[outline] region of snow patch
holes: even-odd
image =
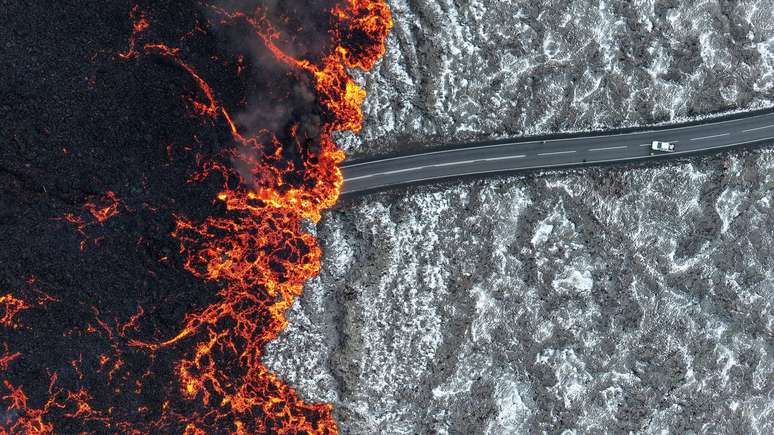
[[[534,234],[531,240],[532,245],[536,247],[545,243],[548,239],[553,230],[554,226],[545,222],[541,222]]]
[[[590,270],[586,270],[580,271],[571,267],[566,267],[564,272],[561,276],[561,278],[555,279],[552,283],[553,288],[558,291],[566,292],[574,289],[583,292],[587,292],[591,290],[593,286],[593,279]]]
[[[731,222],[737,217],[739,208],[745,197],[737,189],[726,188],[719,197],[716,203],[716,210],[722,221],[721,233],[726,233],[730,226]]]

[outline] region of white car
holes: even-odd
[[[651,150],[655,151],[668,152],[673,152],[675,147],[673,143],[660,141],[653,141],[651,145]]]

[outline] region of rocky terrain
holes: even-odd
[[[343,433],[465,433],[580,432],[771,433],[774,429],[774,258],[773,223],[774,152],[765,148],[640,167],[600,168],[435,185],[346,200],[315,228],[325,248],[322,271],[290,313],[290,328],[267,349],[266,362],[310,400],[332,401]],[[721,2],[526,2],[392,0],[396,23],[385,60],[375,73],[360,77],[369,92],[364,132],[340,140],[354,159],[466,140],[656,123],[770,105],[774,94],[774,5],[771,1]]]
[[[564,429],[629,431],[718,432],[770,433],[774,428],[774,347],[774,243],[769,230],[774,224],[771,189],[774,185],[774,153],[767,150],[638,169],[600,169],[449,185],[360,199],[329,215],[318,229],[326,245],[325,269],[290,315],[291,328],[270,350],[272,368],[284,374],[308,396],[335,402],[342,429],[350,433],[505,433]]]
[[[606,128],[668,122],[719,111],[770,105],[774,75],[774,0],[763,0],[690,2],[669,0],[605,1],[523,0],[391,0],[395,23],[385,58],[377,73],[361,77],[368,93],[364,134],[340,142],[354,159],[442,144],[497,137]]]

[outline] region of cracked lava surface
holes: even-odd
[[[83,92],[97,101],[102,93],[129,100],[127,107],[105,107],[104,124],[129,122],[127,129],[96,131],[93,146],[66,143],[64,133],[45,143],[63,167],[47,168],[51,173],[67,170],[69,164],[91,174],[62,182],[45,173],[46,166],[28,163],[23,122],[4,133],[19,149],[5,148],[2,168],[4,217],[8,217],[0,236],[9,248],[0,259],[5,266],[0,282],[0,370],[0,433],[336,433],[331,404],[308,404],[260,362],[264,346],[288,325],[284,312],[302,292],[304,282],[319,272],[320,250],[314,237],[304,230],[305,221],[317,222],[322,211],[335,203],[342,180],[337,164],[345,158],[331,137],[336,131],[361,129],[364,92],[347,73],[347,68],[370,69],[384,52],[384,40],[392,25],[389,8],[379,0],[320,1],[313,5],[242,2],[211,2],[172,8],[142,4],[127,5],[131,35],[120,50],[84,50],[89,64]],[[128,145],[99,150],[99,141],[125,135],[128,143],[137,135],[156,151],[146,155]],[[43,129],[90,128],[91,119],[100,119],[99,107],[79,106],[77,112],[94,111],[84,123],[64,121]],[[141,95],[112,91],[124,80],[137,84]],[[86,41],[89,29],[73,33],[73,45]],[[122,111],[140,118],[108,116]],[[51,104],[58,104],[59,91],[54,91]]]

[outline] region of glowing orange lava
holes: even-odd
[[[178,214],[172,236],[178,241],[184,269],[204,281],[218,284],[218,298],[203,309],[187,313],[180,329],[170,337],[150,337],[139,334],[147,314],[141,305],[125,323],[102,322],[98,308],[90,307],[96,321],[64,335],[105,337],[110,343],[110,351],[94,355],[83,355],[69,362],[69,371],[82,378],[87,375],[86,363],[93,360],[92,370],[103,374],[116,395],[143,391],[145,381],[156,373],[127,373],[125,360],[138,352],[155,361],[174,355],[170,371],[178,393],[159,402],[159,418],[144,423],[116,418],[117,409],[102,406],[87,389],[62,389],[56,371],[48,373],[48,401],[39,407],[30,407],[23,388],[6,380],[0,391],[7,410],[0,433],[57,433],[49,416],[52,411],[110,433],[169,433],[173,430],[186,434],[233,433],[337,433],[331,404],[309,404],[261,363],[264,347],[287,326],[286,311],[302,293],[304,283],[319,272],[321,253],[315,237],[303,230],[303,220],[319,221],[321,212],[336,203],[343,178],[337,165],[345,158],[331,137],[336,130],[360,131],[363,117],[361,107],[366,92],[347,74],[347,68],[370,69],[383,54],[385,39],[392,26],[390,11],[382,0],[342,0],[329,11],[334,24],[331,31],[332,47],[318,59],[300,59],[281,49],[282,34],[263,10],[246,11],[207,7],[219,25],[246,25],[260,44],[296,77],[313,83],[322,122],[314,134],[305,131],[300,122],[290,125],[286,134],[266,130],[250,133],[243,131],[205,78],[180,49],[161,42],[143,41],[152,24],[139,7],[131,9],[132,31],[127,51],[117,54],[122,61],[144,56],[157,56],[174,63],[195,83],[201,96],[187,98],[195,114],[229,129],[234,147],[203,162],[190,181],[223,180],[221,190],[212,198],[202,199],[218,205],[209,217],[197,220]],[[63,217],[85,236],[88,226],[102,223],[118,214],[123,203],[110,191],[100,198],[91,198],[79,213],[70,213]],[[15,328],[15,316],[32,305],[9,294],[0,297],[0,327]],[[15,364],[25,356],[7,349],[0,356],[0,369]],[[138,416],[149,411],[147,404],[136,404]],[[237,75],[241,75],[244,60],[240,55]]]
[[[118,215],[122,205],[120,200],[113,191],[109,191],[100,197],[94,197],[87,199],[82,208],[83,212],[79,214],[71,213],[65,213],[62,219],[73,225],[84,239],[80,241],[80,251],[86,250],[88,236],[87,233],[87,228],[95,224],[102,225],[109,219]],[[96,238],[92,240],[94,244],[98,244],[101,238]],[[87,212],[90,216],[86,215]]]
[[[309,74],[314,77],[320,101],[333,114],[332,121],[324,126],[319,138],[319,151],[305,159],[301,168],[290,168],[303,176],[302,183],[287,185],[282,178],[289,168],[278,169],[272,160],[284,146],[302,146],[294,129],[295,144],[281,144],[273,133],[265,131],[254,137],[242,136],[226,108],[216,102],[212,88],[169,47],[152,43],[144,47],[170,57],[192,76],[207,99],[206,103],[193,103],[202,114],[212,116],[219,112],[229,124],[233,138],[240,146],[229,156],[248,167],[254,183],[247,183],[243,175],[226,165],[214,162],[207,167],[202,178],[218,171],[226,181],[236,176],[241,181],[235,189],[227,181],[217,199],[226,204],[228,217],[211,217],[199,224],[179,217],[173,236],[180,240],[180,250],[188,256],[184,267],[202,279],[223,282],[220,302],[201,312],[189,314],[184,328],[174,337],[162,342],[152,343],[135,341],[131,344],[154,351],[162,347],[175,346],[188,337],[197,337],[193,352],[177,364],[182,393],[186,398],[219,408],[219,412],[236,416],[234,432],[244,431],[243,420],[253,419],[252,431],[311,432],[324,433],[337,431],[331,415],[331,406],[306,404],[261,363],[262,348],[287,326],[285,311],[302,292],[303,283],[319,272],[320,251],[314,238],[300,228],[302,219],[318,220],[321,211],[336,202],[342,178],[337,165],[345,157],[330,138],[333,131],[347,129],[359,131],[362,121],[361,105],[366,93],[346,74],[345,67],[370,68],[383,52],[384,37],[392,24],[388,9],[380,2],[349,1],[336,7],[333,12],[352,33],[360,32],[370,36],[368,48],[356,51],[362,58],[352,58],[342,42],[318,65],[283,53],[273,42],[279,35],[265,16],[217,9],[223,20],[242,20],[252,26],[256,35],[279,61],[295,69],[297,74]],[[269,143],[275,145],[275,154],[267,156],[263,151]],[[192,422],[187,429],[195,432],[200,425]],[[246,160],[245,155],[265,157]]]

